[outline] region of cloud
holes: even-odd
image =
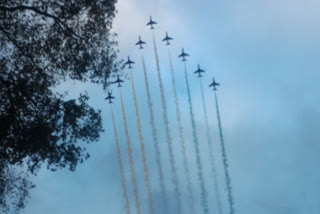
[[[195,170],[195,163],[183,70],[183,66],[176,58],[183,46],[190,55],[188,68],[196,117],[205,167],[205,181],[209,190],[213,187],[205,136],[199,82],[191,73],[198,63],[206,70],[204,84],[212,135],[215,142],[215,152],[222,194],[224,191],[220,148],[218,144],[217,122],[212,91],[207,87],[213,74],[221,84],[219,91],[220,105],[234,191],[236,212],[240,214],[249,213],[267,214],[272,213],[301,213],[316,214],[320,212],[320,208],[317,202],[318,194],[316,188],[320,175],[317,171],[319,140],[317,123],[320,119],[319,102],[317,98],[319,73],[319,31],[317,27],[320,19],[318,13],[320,4],[317,0],[301,1],[296,0],[240,1],[199,1],[187,0],[183,2],[170,0],[158,1],[143,0],[139,1],[123,0],[118,3],[118,15],[114,24],[114,31],[118,33],[120,55],[123,59],[129,54],[135,62],[134,76],[147,151],[152,180],[152,185],[157,208],[161,209],[162,205],[160,200],[148,112],[139,50],[134,45],[140,35],[148,43],[144,51],[151,85],[159,138],[165,139],[164,130],[154,58],[151,42],[152,34],[145,24],[151,14],[159,24],[154,32],[158,42],[161,65],[170,118],[176,118],[168,64],[167,48],[159,43],[166,30],[174,39],[171,49],[174,60],[174,65],[178,91],[190,164]],[[104,95],[101,89],[90,84],[86,85],[68,83],[62,87],[72,90],[75,95],[85,87],[91,97],[91,103],[102,111],[106,131],[102,136],[100,142],[89,146],[91,158],[73,173],[64,170],[54,173],[43,171],[34,179],[38,187],[31,192],[31,199],[25,214],[52,213],[121,213],[124,204],[122,199],[119,173],[108,105],[103,101]],[[145,199],[144,192],[143,177],[131,88],[127,82],[122,89],[125,98],[126,110],[139,182],[141,198]],[[127,183],[130,187],[130,178],[121,111],[115,111],[126,171]],[[177,159],[181,188],[185,186],[182,171],[182,158],[178,142],[174,147]],[[169,170],[167,148],[162,139],[163,163]],[[178,140],[176,120],[172,119],[170,123],[173,139]],[[192,179],[196,195],[200,196],[194,169]],[[166,172],[166,183],[171,191],[170,173]],[[114,103],[114,109],[120,109],[119,100]],[[130,189],[131,205],[134,206],[131,186]],[[118,89],[114,88],[114,95],[118,98]],[[209,197],[213,201],[212,191],[209,191]],[[226,208],[226,199],[224,194],[224,210]]]

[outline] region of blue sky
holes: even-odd
[[[140,35],[147,43],[144,53],[152,87],[152,97],[154,101],[159,137],[165,144],[165,137],[161,113],[159,91],[157,84],[154,55],[151,43],[152,34],[145,24],[151,14],[158,23],[155,31],[170,118],[175,118],[174,106],[168,60],[168,48],[159,42],[167,30],[174,39],[171,48],[172,55],[176,57],[184,47],[189,54],[188,67],[198,132],[202,145],[205,180],[211,202],[210,208],[213,214],[215,205],[205,137],[202,107],[198,79],[191,74],[198,64],[207,71],[203,80],[205,86],[209,84],[213,75],[222,86],[219,90],[220,106],[234,192],[236,214],[256,213],[263,214],[305,213],[316,214],[320,213],[320,206],[318,192],[320,173],[318,169],[320,145],[320,139],[318,131],[320,117],[319,102],[320,56],[319,1],[313,0],[304,1],[294,0],[241,0],[233,1],[213,0],[185,1],[169,0],[121,0],[117,6],[118,12],[114,25],[114,31],[118,33],[120,57],[125,59],[129,54],[136,63],[134,74],[144,135],[151,174],[154,197],[158,199],[160,195],[149,121],[145,88],[141,66],[140,52],[134,45]],[[105,131],[99,142],[88,146],[91,156],[89,160],[78,167],[75,173],[64,170],[53,173],[43,170],[33,180],[38,187],[31,191],[31,199],[24,213],[29,214],[45,213],[50,214],[125,213],[111,121],[110,108],[104,100],[105,95],[100,88],[89,84],[83,85],[70,82],[62,84],[61,88],[70,90],[71,96],[76,96],[85,88],[91,96],[91,104],[102,111]],[[131,140],[134,145],[134,153],[141,198],[145,202],[142,209],[147,210],[142,167],[131,88],[129,81],[123,88]],[[193,168],[195,167],[191,131],[183,73],[183,64],[177,58],[173,61],[186,138],[189,159]],[[215,141],[215,153],[218,160],[218,174],[222,192],[224,191],[220,150],[218,140],[217,124],[212,90],[205,87],[205,93],[212,136]],[[125,139],[119,98],[114,106],[125,165],[128,186],[130,186],[129,164],[125,151]],[[179,143],[174,146],[183,196],[186,192]],[[168,189],[172,189],[166,148],[163,144],[163,163],[166,167]],[[171,120],[170,125],[174,141],[178,142],[177,124],[175,120]],[[197,195],[200,195],[196,181],[195,171],[192,173],[193,185]],[[130,187],[130,199],[133,211],[132,187]],[[225,211],[227,206],[224,192],[223,198]],[[156,208],[161,211],[161,204],[156,202]],[[114,87],[113,92],[118,97],[118,89]],[[174,213],[174,203],[169,214]],[[195,201],[198,207],[200,201]]]

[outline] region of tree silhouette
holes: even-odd
[[[67,167],[74,171],[78,163],[83,161],[90,156],[81,142],[91,143],[98,140],[102,129],[100,111],[94,109],[88,103],[89,96],[85,93],[81,94],[78,99],[67,100],[66,95],[52,91],[62,82],[68,80],[87,81],[101,85],[104,90],[107,86],[110,73],[118,71],[119,65],[117,57],[115,34],[111,34],[112,22],[116,12],[115,7],[116,0],[50,0],[46,1],[34,0],[19,0],[15,1],[3,0],[0,4],[0,162],[0,189],[5,189],[6,182],[15,176],[11,173],[4,173],[9,166],[27,164],[28,171],[36,175],[36,170],[45,162],[50,170],[54,170]],[[6,192],[0,191],[0,198]],[[1,200],[0,206],[4,205]],[[31,186],[25,184],[26,188]]]

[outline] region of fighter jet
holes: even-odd
[[[117,75],[117,80],[112,83],[117,83],[118,85],[118,87],[122,87],[121,84],[123,82],[125,82],[119,78],[119,75]]]
[[[214,92],[216,90],[217,90],[216,86],[220,86],[220,84],[214,81],[216,80],[213,78],[213,82],[209,85],[209,87],[213,87]]]
[[[205,71],[199,68],[201,67],[198,65],[198,68],[194,73],[199,75],[196,77],[202,77],[201,73],[204,73]]]
[[[143,46],[142,45],[147,43],[143,41],[142,41],[140,36],[139,35],[139,40],[136,44],[136,45],[140,45],[139,49],[143,49]]]
[[[150,15],[150,21],[146,24],[147,26],[150,25],[151,26],[151,30],[155,28],[152,26],[158,23],[156,22],[154,22],[151,17]]]
[[[107,100],[109,100],[109,104],[113,103],[112,100],[113,99],[115,99],[115,97],[113,97],[111,92],[108,92],[108,96],[104,99]]]
[[[170,45],[170,42],[169,41],[174,39],[170,37],[169,38],[167,31],[166,33],[166,37],[161,41],[166,41],[167,42],[166,45]]]
[[[128,65],[129,67],[127,68],[131,69],[132,68],[131,64],[134,64],[134,62],[130,60],[129,56],[128,55],[128,60],[124,65],[124,66]]]
[[[184,49],[182,49],[182,53],[177,57],[182,57],[182,61],[186,61],[185,57],[189,56],[190,55],[186,53],[185,54]]]

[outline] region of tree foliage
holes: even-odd
[[[26,200],[29,196],[29,189],[36,187],[29,180],[28,174],[20,170],[20,171],[8,165],[4,165],[4,162],[1,162],[0,173],[0,213],[7,213],[11,210],[12,211],[18,212],[26,206]]]
[[[100,111],[96,110],[88,104],[89,96],[85,93],[80,95],[78,99],[67,100],[64,95],[54,92],[54,88],[62,82],[70,79],[85,82],[89,81],[100,85],[106,90],[110,73],[118,71],[119,65],[117,57],[115,34],[111,34],[112,22],[116,12],[115,7],[116,0],[48,0],[44,1],[36,0],[1,0],[0,5],[0,150],[1,172],[10,165],[17,165],[27,162],[29,171],[35,175],[37,168],[46,161],[48,169],[54,170],[66,167],[74,171],[79,162],[83,161],[90,156],[78,142],[85,142],[90,143],[98,140],[102,127]]]

